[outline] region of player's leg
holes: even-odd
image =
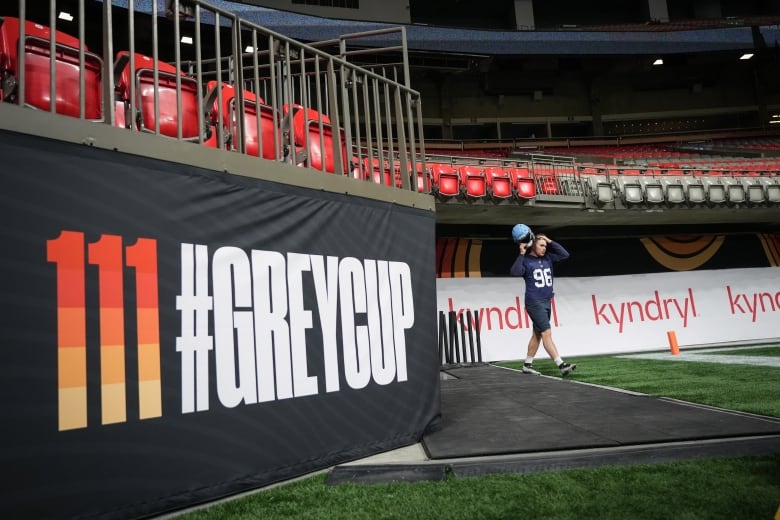
[[[526,357],[522,371],[529,374],[539,375],[538,371],[533,368],[533,361],[541,342],[541,334],[533,328],[528,344]]]
[[[546,321],[544,323],[545,327],[541,333],[542,343],[547,353],[554,362],[560,371],[561,375],[566,375],[576,368],[576,365],[567,363],[563,360],[552,337],[552,332],[550,323],[551,311],[551,301],[549,300],[540,303],[544,309]]]
[[[552,337],[552,333],[551,328],[549,328],[540,333],[542,344],[545,350],[549,354],[550,359],[555,360],[561,359],[556,345]]]
[[[526,357],[523,368],[524,373],[534,374],[538,375],[539,373],[533,366],[533,361],[540,345],[542,342],[542,335],[541,331],[545,328],[549,328],[549,320],[543,302],[531,301],[526,301],[526,311],[532,322],[532,334],[529,340]]]
[[[559,369],[562,375],[566,375],[576,368],[576,364],[571,364],[564,361],[560,355],[556,345],[552,337],[552,333],[551,329],[548,329],[541,333],[542,343],[547,353]]]

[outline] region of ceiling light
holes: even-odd
[[[188,44],[192,44],[193,42],[193,40],[191,36],[183,36],[181,39],[181,43]]]
[[[653,62],[654,67],[655,66],[663,65],[663,59],[659,58]]]
[[[747,60],[751,59],[754,55],[755,54],[749,53],[745,53],[738,59],[743,60]]]
[[[73,17],[70,13],[63,11],[61,11],[58,16],[58,19],[70,22],[73,21]]]

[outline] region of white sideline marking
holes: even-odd
[[[733,348],[724,348],[720,349],[709,349],[686,352],[682,351],[677,355],[673,355],[669,352],[644,353],[616,356],[621,358],[644,359],[668,361],[693,361],[726,364],[730,364],[749,365],[769,367],[780,367],[780,357],[756,356],[729,355],[723,354],[710,354],[710,353],[727,350],[727,351],[738,350]],[[744,348],[761,348],[759,347],[741,347]]]

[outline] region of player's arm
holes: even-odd
[[[525,255],[528,247],[528,243],[520,243],[519,245],[518,243],[519,249],[519,254],[521,255]]]
[[[523,244],[521,244],[519,250],[519,254],[511,267],[510,272],[511,276],[523,276],[525,272],[525,265],[524,260],[525,256],[525,250],[526,246]]]
[[[566,259],[571,255],[560,243],[552,241],[549,237],[542,235],[546,241],[547,245],[547,253],[553,261],[561,261]]]

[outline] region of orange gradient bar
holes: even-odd
[[[158,417],[162,416],[161,403],[160,346],[159,329],[159,308],[156,240],[145,238],[139,238],[135,245],[126,248],[127,264],[136,268],[137,341],[138,349],[139,419]]]
[[[114,235],[102,235],[100,239],[88,245],[89,263],[98,265],[98,277],[100,316],[100,362],[101,384],[101,404],[102,424],[109,424],[126,421],[126,393],[124,325],[123,263],[122,258],[122,237]]]
[[[86,322],[85,297],[85,271],[84,236],[83,232],[62,231],[59,237],[47,241],[47,261],[57,264],[56,280],[57,292],[57,347],[58,369],[58,428],[61,431],[87,427]]]

